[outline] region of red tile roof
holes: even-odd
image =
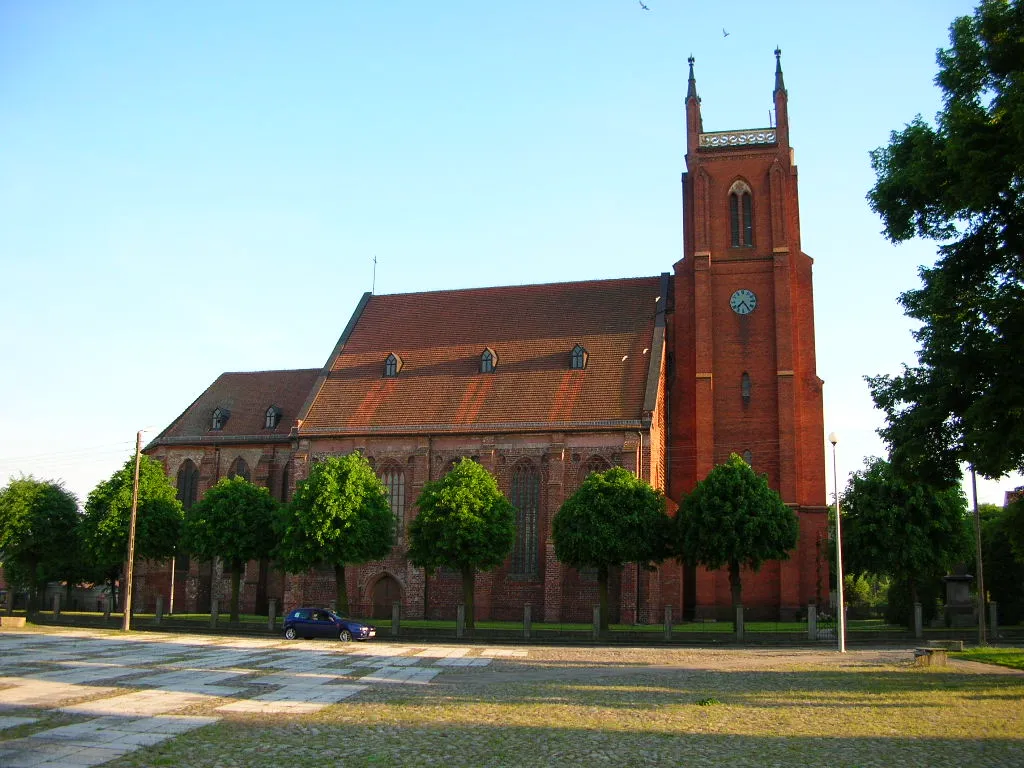
[[[372,296],[360,308],[328,363],[329,373],[312,400],[299,434],[426,431],[553,429],[638,420],[642,417],[661,283],[659,277]],[[570,370],[571,351],[579,343],[589,353],[585,370]],[[494,374],[480,373],[480,356],[487,347],[494,351],[498,360]],[[403,368],[397,377],[384,377],[384,364],[390,352],[400,356]]]
[[[223,373],[155,440],[153,444],[167,443],[286,439],[301,408],[321,371],[320,369],[302,369],[233,373]],[[211,430],[212,416],[216,408],[226,409],[231,413],[221,430]],[[272,429],[264,429],[266,413],[270,406],[278,407],[282,414],[277,426]]]

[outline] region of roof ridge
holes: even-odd
[[[472,288],[444,289],[425,291],[417,291],[405,293],[372,294],[372,298],[408,297],[412,296],[431,295],[492,291],[564,286],[594,286],[603,284],[637,282],[648,280],[659,280],[661,275],[651,275],[636,277],[608,278],[578,281],[561,281],[546,283],[530,283],[510,285],[481,286]]]

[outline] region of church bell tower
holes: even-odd
[[[758,575],[744,576],[744,604],[784,617],[815,599],[821,570],[816,549],[826,527],[822,384],[816,373],[811,258],[801,251],[797,169],[790,144],[788,98],[777,48],[773,99],[776,124],[764,128],[705,132],[694,72],[694,58],[690,58],[686,103],[686,171],[682,177],[684,252],[674,269],[673,309],[670,321],[672,365],[670,377],[669,497],[678,501],[732,452],[744,457],[799,515],[800,542],[788,561],[766,564]],[[683,569],[680,599],[686,616],[708,614],[713,606],[729,605],[727,575],[692,567]]]

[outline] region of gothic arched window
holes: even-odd
[[[595,454],[590,456],[581,468],[580,477],[581,482],[592,473],[597,472],[604,472],[611,468],[611,463],[601,455]]]
[[[177,475],[177,498],[181,503],[184,510],[188,511],[197,500],[198,492],[199,470],[191,459],[186,459],[179,468]]]
[[[404,523],[405,495],[405,473],[395,465],[390,464],[385,466],[380,475],[381,480],[387,490],[391,510],[395,517],[397,538],[399,540],[403,539]]]
[[[241,477],[247,481],[251,481],[251,475],[249,467],[246,461],[241,457],[237,457],[231,465],[228,472],[228,478]]]
[[[744,406],[749,405],[751,398],[751,380],[748,372],[744,372],[741,377],[741,395]]]
[[[571,362],[571,369],[576,370],[580,370],[585,369],[588,356],[586,349],[578,344],[572,349]]]
[[[281,420],[282,412],[280,408],[272,405],[267,410],[265,414],[265,429],[273,429],[277,427]]]
[[[226,422],[230,416],[230,411],[224,408],[218,407],[213,412],[211,422],[211,430],[222,430]]]
[[[729,206],[731,242],[731,247],[753,246],[752,203],[752,198],[749,186],[740,180],[732,185],[729,195]]]
[[[509,499],[516,511],[516,537],[511,558],[511,573],[524,576],[534,576],[538,574],[539,558],[539,538],[538,523],[541,479],[539,469],[529,461],[523,461],[515,466],[512,471],[511,486]]]
[[[486,348],[481,355],[480,370],[481,373],[493,373],[497,364],[497,355],[492,349]]]
[[[396,377],[401,370],[402,366],[402,359],[397,355],[393,353],[388,355],[385,364],[384,377]]]

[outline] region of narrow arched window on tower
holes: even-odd
[[[748,372],[743,372],[741,379],[741,395],[744,406],[749,405],[751,398],[751,380]]]
[[[729,200],[731,247],[753,246],[752,205],[752,198],[750,188],[743,181],[736,181],[730,189]]]

